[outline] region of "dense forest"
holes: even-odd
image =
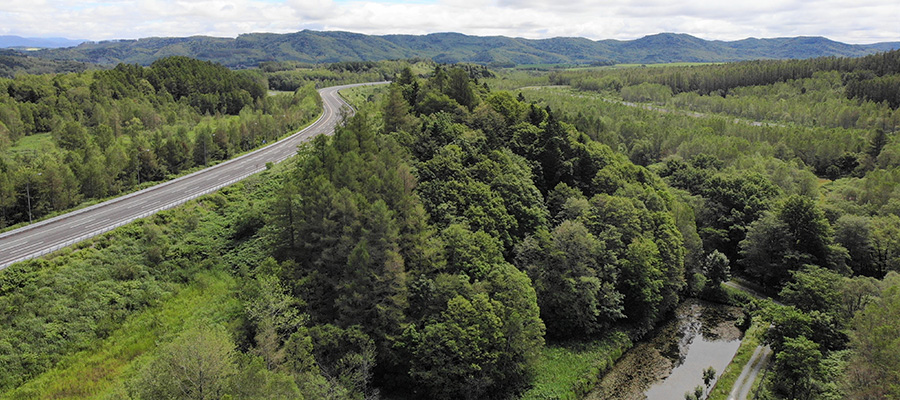
[[[616,147],[658,175],[693,209],[697,230],[705,254],[721,253],[731,272],[780,299],[782,305],[758,303],[747,307],[771,325],[764,339],[776,352],[775,373],[763,386],[767,394],[779,398],[896,398],[897,363],[885,361],[894,354],[893,345],[874,345],[876,335],[896,344],[897,334],[893,320],[899,250],[895,237],[900,228],[895,160],[899,114],[892,99],[897,97],[898,51],[855,59],[820,59],[797,61],[766,61],[704,66],[561,72],[548,77],[548,83],[569,84],[584,91],[561,89],[522,90],[530,97],[564,111],[560,117],[602,142]]]
[[[322,135],[300,149],[295,159],[218,193],[127,226],[46,259],[18,263],[0,273],[0,360],[2,397],[197,398],[555,398],[584,396],[621,353],[653,331],[685,297],[741,305],[775,353],[773,366],[760,388],[764,398],[899,398],[900,206],[896,109],[880,95],[891,92],[898,61],[895,52],[865,58],[565,72],[539,76],[425,62],[345,63],[327,66],[321,79],[332,82],[396,72],[392,83],[375,94],[368,92],[330,138]],[[144,140],[158,164],[137,163],[132,180],[149,179],[147,165],[169,174],[165,145],[180,135],[190,138],[189,159],[197,166],[242,150],[248,121],[299,122],[316,113],[313,85],[304,85],[292,94],[265,96],[265,83],[314,80],[310,65],[265,63],[260,71],[232,72],[216,65],[175,57],[147,67],[123,65],[108,71],[3,80],[15,110],[56,106],[75,89],[108,102],[75,102],[47,124],[80,127],[72,132],[36,131],[33,112],[30,131],[9,134],[9,167],[28,161],[21,140],[44,134],[58,155],[45,162],[85,164],[87,149],[105,150]],[[175,127],[159,124],[141,131],[108,125],[107,137],[92,129],[97,110],[129,110],[138,103]],[[547,348],[566,361],[583,348],[601,349],[585,371],[570,366],[550,380],[565,381],[560,391],[532,393],[548,366]],[[793,111],[762,120],[729,112],[741,108],[697,109],[714,99],[758,105],[776,101]],[[816,95],[857,115],[847,126],[831,126],[812,105]],[[720,284],[734,277],[778,300],[756,300]],[[574,86],[500,91],[491,87],[513,87],[545,82]],[[49,168],[39,175],[3,174],[13,179],[47,179]],[[673,89],[674,76],[690,76],[691,86]],[[14,180],[12,198],[21,202],[21,181]],[[21,218],[21,203],[8,208]]]
[[[273,140],[311,120],[318,112],[318,96],[312,85],[296,88],[291,95],[267,96],[267,79],[257,71],[234,72],[218,65],[181,57],[160,59],[149,67],[122,64],[109,70],[47,75],[22,75],[12,79],[0,79],[0,228],[68,209],[83,202],[115,195],[230,157]]]

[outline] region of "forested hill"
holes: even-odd
[[[91,69],[99,69],[99,66],[81,62],[57,60],[49,60],[24,54],[11,50],[0,50],[0,78],[11,78],[19,74],[39,74],[54,73],[81,72]]]
[[[241,35],[234,39],[199,36],[178,38],[152,38],[84,43],[74,48],[42,50],[33,54],[50,59],[79,61],[110,65],[122,62],[148,65],[157,59],[168,56],[183,55],[216,62],[234,68],[255,66],[264,61],[293,61],[312,62],[365,61],[422,57],[445,63],[467,62],[499,65],[577,63],[582,64],[696,62],[720,62],[775,58],[806,58],[826,56],[858,56],[900,48],[900,42],[859,45],[844,44],[821,37],[807,37],[760,39],[751,38],[732,42],[706,40],[683,34],[663,33],[629,41],[609,40],[594,41],[583,38],[556,38],[536,40],[498,36],[486,37],[465,35],[458,33],[438,33],[426,35],[395,35],[375,36],[344,32],[304,31],[287,34],[254,33]]]

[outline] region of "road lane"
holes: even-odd
[[[295,154],[297,146],[320,134],[332,134],[336,123],[340,121],[340,109],[344,106],[349,106],[338,94],[339,90],[355,86],[387,83],[385,82],[339,86],[319,89],[323,102],[323,114],[308,127],[274,144],[203,170],[92,206],[0,234],[0,271],[13,263],[41,256],[106,232],[135,220],[184,203],[199,196],[213,192],[263,170],[268,162],[278,163]]]

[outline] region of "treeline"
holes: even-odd
[[[846,91],[848,97],[853,98],[857,98],[878,103],[884,102],[894,109],[900,108],[900,74],[896,74],[884,76],[872,76],[872,74],[856,74],[847,76]]]
[[[8,226],[65,210],[86,200],[98,199],[128,191],[144,183],[161,180],[192,168],[228,158],[273,140],[308,121],[318,112],[320,99],[311,85],[288,95],[267,97],[265,76],[252,71],[234,72],[216,64],[180,57],[160,59],[149,67],[122,64],[111,70],[55,75],[25,75],[0,82],[0,226]]]
[[[544,103],[560,111],[560,118],[572,124],[590,136],[628,155],[633,162],[642,165],[651,165],[674,155],[686,158],[702,154],[712,155],[729,164],[748,157],[758,156],[785,164],[797,164],[823,178],[860,177],[875,169],[896,167],[893,135],[879,128],[871,131],[836,128],[789,126],[774,122],[770,124],[753,124],[717,116],[698,116],[630,106],[606,100],[602,96],[556,90],[542,90],[532,92],[524,91],[530,98],[539,99]],[[795,174],[794,178],[804,177],[804,174]],[[791,179],[786,176],[778,179]]]
[[[415,76],[425,76],[438,65],[435,61],[415,58],[414,59],[390,61],[353,61],[324,64],[312,64],[286,61],[282,62],[266,62],[260,64],[260,70],[264,72],[268,81],[269,88],[273,90],[292,91],[307,84],[314,83],[319,87],[366,82],[386,81],[395,79],[407,66]],[[486,78],[495,76],[488,68],[482,65],[470,64],[459,64],[455,67],[463,69],[475,78]]]
[[[277,62],[265,62],[260,64],[259,69],[264,72],[270,89],[282,91],[292,91],[311,83],[321,87],[355,83],[384,81],[391,79],[399,73],[405,65],[423,66],[432,63],[429,61],[413,59],[402,61],[389,61],[367,62],[359,61],[324,64],[313,64],[287,61]]]
[[[673,93],[695,92],[701,95],[715,94],[725,97],[735,88],[750,86],[761,86],[811,77],[817,72],[837,71],[843,73],[858,73],[848,75],[849,79],[866,82],[853,91],[847,90],[848,97],[868,99],[875,101],[894,101],[897,94],[894,79],[873,79],[900,74],[900,50],[856,58],[825,57],[801,60],[762,60],[702,66],[656,68],[633,68],[599,71],[575,71],[555,72],[549,76],[552,84],[569,85],[585,90],[619,90],[623,87],[649,83],[659,84],[669,87]],[[891,103],[893,108],[897,107],[896,103]]]

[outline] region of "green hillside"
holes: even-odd
[[[10,50],[0,50],[0,77],[5,78],[11,78],[19,74],[37,74],[54,73],[81,72],[91,69],[99,68],[97,66],[82,62],[49,60],[22,54],[16,51]]]
[[[827,56],[858,56],[899,48],[900,43],[884,43],[869,45],[850,45],[819,37],[748,39],[730,42],[705,40],[684,34],[663,33],[629,41],[610,40],[594,41],[583,38],[556,38],[536,40],[498,36],[486,37],[465,35],[458,33],[439,33],[424,35],[394,35],[376,36],[345,32],[304,31],[287,34],[255,33],[241,35],[234,39],[199,36],[179,38],[150,38],[85,43],[68,49],[50,49],[34,52],[37,56],[57,60],[78,61],[109,65],[122,62],[148,65],[158,58],[179,55],[217,62],[232,68],[253,67],[265,61],[297,61],[313,63],[347,61],[366,61],[422,57],[445,63],[465,62],[486,64],[633,63],[703,62],[721,62],[773,58],[805,58]]]

